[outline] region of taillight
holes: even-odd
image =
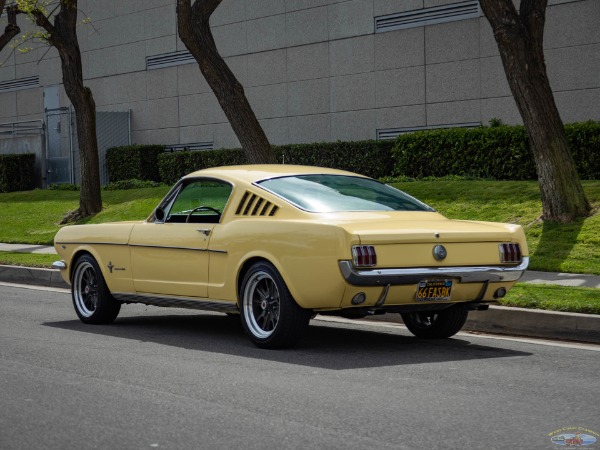
[[[502,263],[520,263],[522,260],[522,255],[520,245],[517,243],[500,243],[499,246],[500,255],[500,259]]]
[[[352,247],[353,263],[355,267],[371,267],[376,266],[377,262],[377,258],[374,246],[366,245],[358,245]]]

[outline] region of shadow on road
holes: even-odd
[[[194,351],[211,352],[332,370],[336,370],[473,360],[529,356],[529,353],[471,343],[467,338],[461,336],[444,340],[421,340],[402,333],[401,328],[376,328],[372,330],[358,329],[351,325],[313,321],[306,335],[296,348],[285,350],[267,350],[256,348],[244,334],[239,319],[213,314],[195,314],[187,315],[121,317],[110,325],[86,325],[77,320],[44,323],[45,326],[78,332],[160,344]]]

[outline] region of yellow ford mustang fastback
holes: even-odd
[[[268,349],[295,345],[316,313],[355,318],[387,313],[400,313],[408,329],[416,336],[426,338],[446,338],[458,332],[464,324],[469,310],[487,309],[489,303],[505,295],[527,268],[529,257],[524,233],[518,225],[447,219],[428,206],[397,189],[353,173],[322,168],[282,165],[248,165],[199,170],[179,180],[146,221],[70,226],[62,228],[55,237],[55,247],[62,260],[53,264],[71,286],[74,308],[81,321],[88,323],[109,323],[116,319],[122,304],[130,303],[211,310],[240,315],[244,329],[255,344]]]

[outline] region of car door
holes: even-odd
[[[222,181],[210,179],[185,179],[172,197],[161,208],[164,219],[134,225],[129,241],[135,292],[146,294],[160,294],[184,297],[208,297],[209,256],[208,251],[209,240],[214,228],[219,225],[220,219],[232,189],[231,185]]]

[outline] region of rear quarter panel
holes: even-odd
[[[338,266],[338,260],[350,258],[350,248],[353,243],[352,236],[339,227],[312,221],[249,218],[236,220],[215,229],[209,243],[210,254],[209,297],[226,300],[237,300],[237,290],[243,276],[242,270],[245,263],[254,258],[264,259],[272,263],[282,276],[290,292],[299,305],[305,308],[337,308],[341,304],[346,286]]]

